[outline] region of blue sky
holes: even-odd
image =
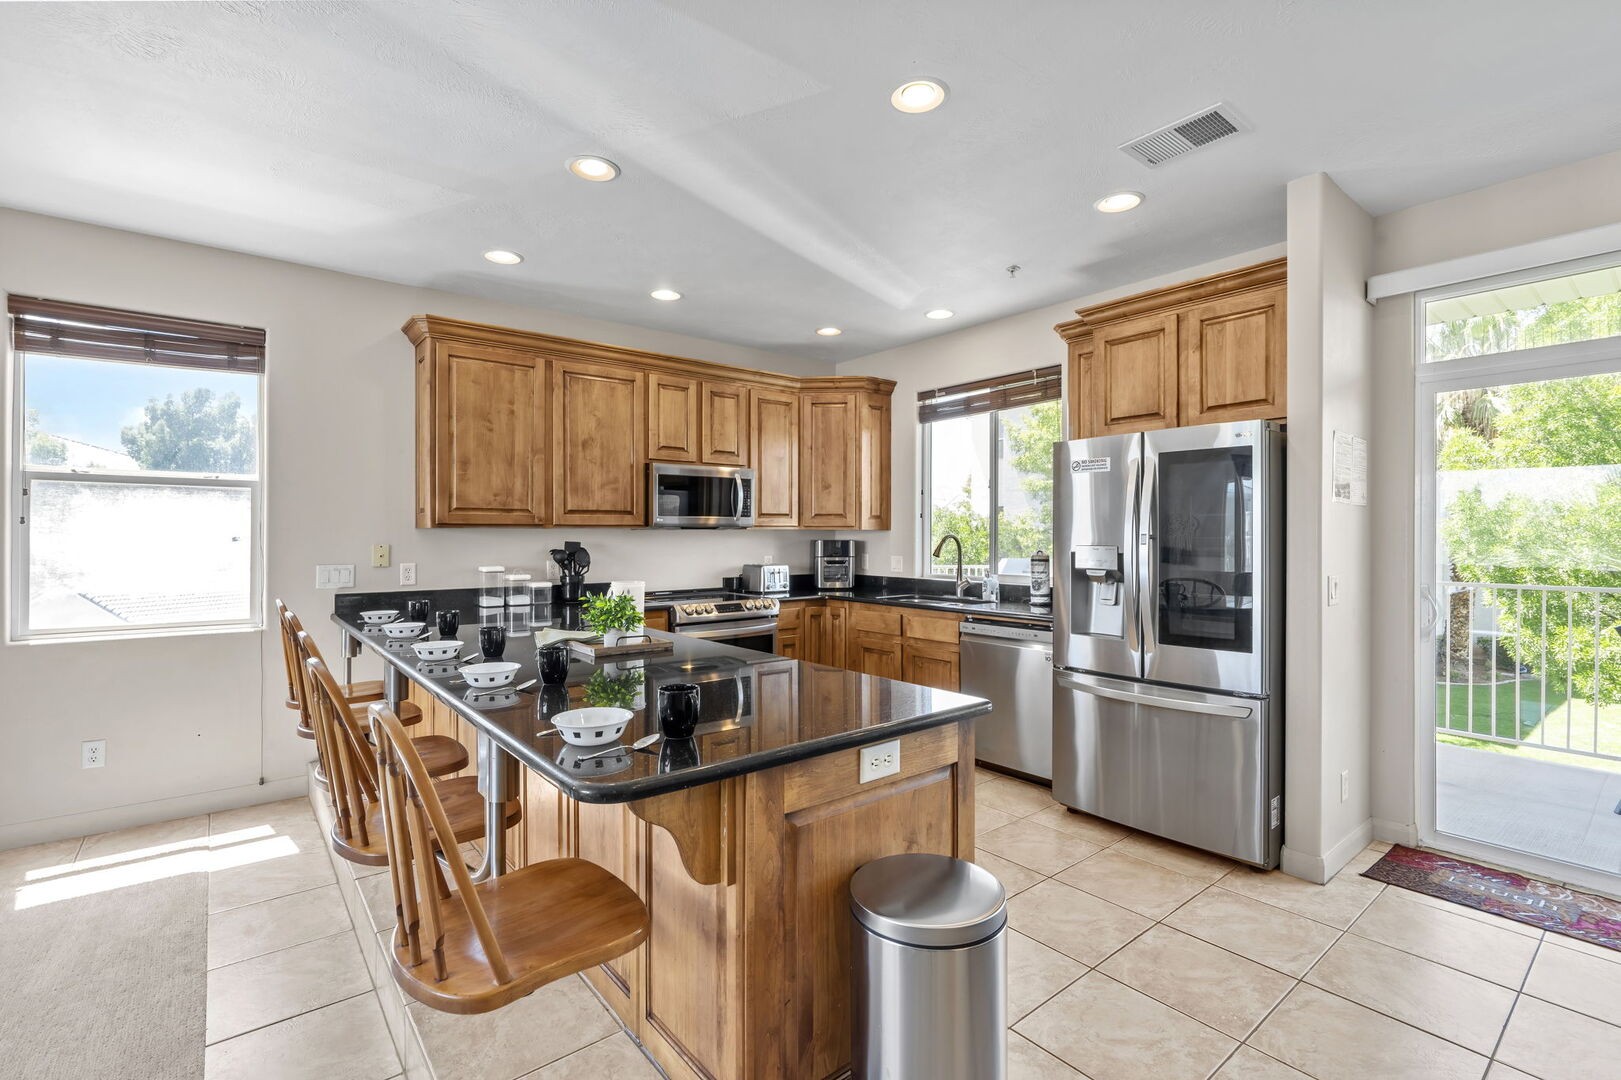
[[[243,402],[243,414],[256,417],[257,393],[254,375],[190,370],[159,366],[29,355],[25,359],[25,406],[39,411],[41,431],[112,449],[121,448],[120,429],[140,420],[146,401],[200,387],[214,390],[217,395],[234,391]]]

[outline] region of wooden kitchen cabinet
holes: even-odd
[[[858,395],[851,393],[819,392],[801,395],[800,526],[808,528],[856,528],[861,514],[860,489],[860,417]]]
[[[1286,334],[1287,262],[1281,259],[1078,310],[1078,318],[1055,327],[1069,349],[1068,439],[1249,419],[1284,419],[1286,414]]]
[[[547,525],[547,504],[551,477],[545,436],[548,386],[544,357],[532,353],[492,344],[413,337],[416,350],[416,523],[418,527],[492,525]]]
[[[889,395],[863,393],[858,396],[860,452],[858,466],[860,480],[858,529],[888,530],[890,526],[891,480],[891,401]]]
[[[647,455],[650,460],[695,464],[699,459],[700,433],[700,381],[695,378],[656,372],[649,375],[647,385],[647,408],[648,430]]]
[[[846,667],[846,651],[849,605],[843,600],[828,600],[826,604],[826,623],[821,662],[830,666],[842,668]]]
[[[700,416],[701,420],[700,459],[705,464],[728,466],[748,466],[751,459],[751,442],[750,389],[739,384],[704,381],[702,385]]]
[[[1181,313],[1179,372],[1182,426],[1280,417],[1286,414],[1286,288],[1282,285],[1212,300]]]
[[[902,677],[904,681],[945,690],[957,691],[960,687],[960,662],[958,645],[932,641],[906,639],[902,647]]]
[[[551,364],[553,491],[553,522],[560,525],[640,525],[645,523],[645,372],[626,366],[577,360],[555,360]]]
[[[845,667],[869,675],[904,681],[904,668],[901,639],[897,636],[864,630],[852,630],[848,636]]]
[[[805,601],[787,601],[779,604],[777,628],[777,653],[787,658],[799,660],[806,659],[803,634]]]
[[[754,453],[756,526],[795,527],[799,525],[799,504],[800,406],[798,393],[757,388],[751,393],[750,428]]]

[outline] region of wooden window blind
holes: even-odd
[[[8,296],[8,312],[12,316],[14,348],[19,352],[108,360],[130,363],[259,374],[264,372],[266,334],[262,329],[119,310],[26,296]]]
[[[920,423],[924,423],[1061,399],[1061,366],[1046,367],[923,391],[918,394]]]

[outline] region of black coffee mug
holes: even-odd
[[[426,623],[430,609],[430,602],[427,598],[410,599],[407,606],[409,621]]]
[[[504,654],[506,643],[507,631],[505,625],[486,625],[479,628],[479,638],[482,655],[488,660],[497,660]]]
[[[672,683],[659,686],[657,693],[660,730],[667,739],[687,739],[693,736],[699,717],[699,686],[689,683]]]
[[[439,634],[444,638],[454,637],[458,633],[460,624],[459,611],[455,610],[441,610],[436,613],[437,627]]]
[[[537,660],[540,678],[545,686],[559,686],[565,683],[569,674],[570,660],[570,646],[565,642],[556,642],[540,647],[537,651]]]

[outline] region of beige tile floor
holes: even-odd
[[[1010,894],[1010,1080],[1303,1080],[1522,1080],[1616,1080],[1621,1071],[1621,954],[1360,877],[1389,845],[1373,844],[1327,886],[1312,885],[1279,873],[1266,874],[1071,812],[1053,802],[1044,789],[981,770],[977,786],[978,861],[1000,876]]]
[[[1373,845],[1327,887],[1252,870],[1064,810],[1043,789],[982,771],[977,778],[980,860],[1010,891],[1010,1080],[1203,1080],[1344,1080],[1422,1078],[1613,1080],[1621,1071],[1621,955],[1359,877],[1384,846]],[[379,997],[340,890],[354,888],[380,928],[392,918],[381,879],[364,872],[340,884],[307,801],[290,801],[52,845],[96,857],[159,843],[169,832],[266,830],[285,840],[276,859],[210,870],[207,918],[207,1045],[201,1049],[207,1080],[386,1080],[405,1075],[443,1080],[655,1080],[659,1076],[580,979],[564,980],[491,1017],[449,1017]],[[439,1068],[400,1064],[389,1027],[409,1021]]]

